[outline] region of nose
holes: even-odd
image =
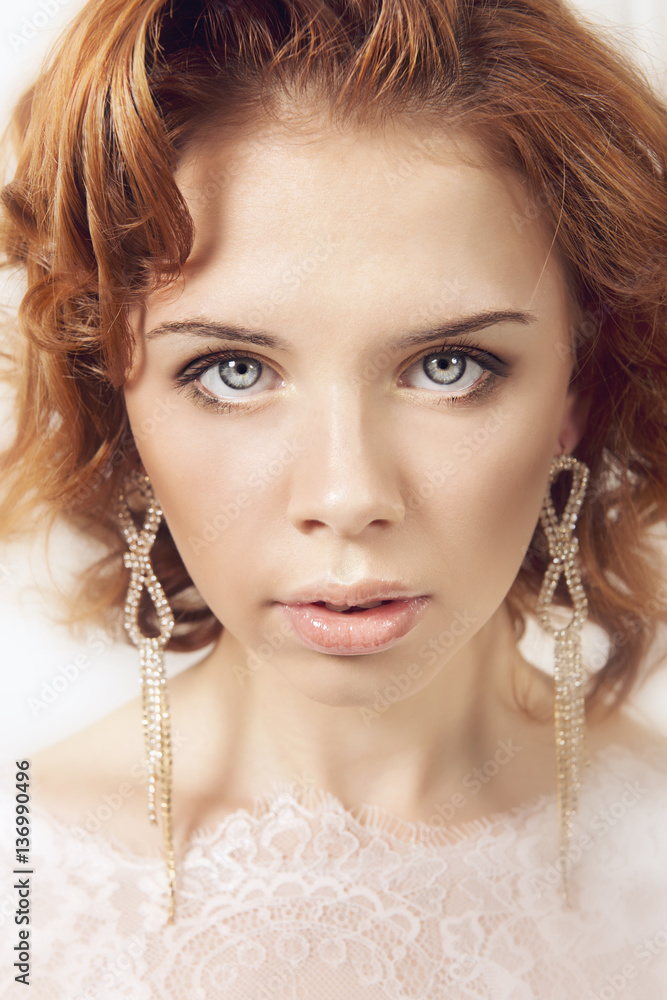
[[[306,444],[297,461],[292,467],[292,490],[287,513],[291,522],[303,533],[326,527],[337,536],[358,537],[370,526],[386,528],[400,523],[405,515],[406,506],[403,499],[400,471],[397,467],[397,451],[390,445],[391,431],[378,411],[372,412],[368,401],[364,402],[361,391],[327,392],[327,399],[314,405],[304,417],[299,436]]]

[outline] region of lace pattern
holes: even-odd
[[[32,978],[30,1000],[341,1000],[616,1000],[665,1000],[667,993],[667,787],[665,769],[615,746],[595,757],[586,777],[573,842],[573,911],[565,911],[560,891],[555,795],[542,795],[512,810],[446,830],[400,820],[370,805],[353,814],[328,792],[277,785],[249,811],[238,809],[213,829],[197,832],[178,861],[177,924],[165,928],[167,878],[161,857],[138,857],[97,833],[82,839],[37,806],[33,810]],[[0,961],[0,998],[26,996],[14,977],[5,943]],[[13,792],[2,784],[2,851],[13,845]],[[12,855],[2,856],[3,884],[11,887]],[[6,910],[4,940],[16,938]]]

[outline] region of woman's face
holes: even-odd
[[[270,666],[310,699],[333,704],[365,704],[386,677],[417,663],[420,687],[491,620],[513,583],[536,525],[553,454],[574,448],[578,437],[568,385],[571,368],[565,283],[548,234],[518,177],[486,167],[473,143],[394,127],[392,131],[310,134],[274,130],[202,147],[184,157],[176,176],[197,228],[194,250],[177,285],[152,295],[133,317],[138,350],[125,390],[127,410],[140,454],[184,563],[208,605],[225,627],[223,638],[238,657],[271,648]],[[346,654],[313,648],[293,628],[283,604],[327,581],[350,586],[367,579],[393,581],[410,594],[429,596],[408,633],[375,651]]]

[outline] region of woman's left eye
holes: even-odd
[[[477,384],[485,371],[500,375],[504,374],[504,365],[496,359],[484,352],[460,348],[452,348],[425,354],[407,370],[405,377],[413,371],[414,387],[428,390],[445,389],[453,391],[440,393],[446,396],[464,395]]]

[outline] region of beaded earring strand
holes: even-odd
[[[576,562],[579,546],[574,531],[589,480],[589,470],[586,464],[568,455],[564,454],[552,460],[546,494],[539,516],[547,538],[551,560],[544,577],[536,607],[537,617],[541,625],[555,640],[554,669],[555,697],[554,713],[557,771],[557,791],[559,822],[559,851],[566,907],[571,908],[568,852],[572,834],[573,820],[578,807],[580,761],[590,765],[586,744],[584,687],[581,657],[581,631],[586,620],[588,604]],[[573,615],[568,624],[559,628],[552,626],[548,612],[561,574],[565,577],[573,606]],[[557,518],[551,494],[551,484],[565,470],[572,470],[572,486],[561,519]]]
[[[124,555],[125,566],[132,571],[124,610],[125,616],[124,625],[132,641],[139,649],[140,677],[142,692],[144,742],[148,775],[148,807],[149,821],[157,825],[156,796],[159,785],[163,837],[168,883],[168,923],[173,924],[175,913],[175,868],[171,805],[172,753],[167,688],[164,664],[164,649],[174,627],[174,618],[165,594],[153,571],[150,559],[150,551],[162,519],[162,511],[154,494],[148,477],[134,469],[126,475],[119,491],[118,516],[129,550]],[[138,620],[140,599],[144,586],[152,600],[158,616],[160,634],[154,637],[143,635]],[[141,530],[137,530],[126,496],[133,491],[139,493],[147,504],[144,523]]]

